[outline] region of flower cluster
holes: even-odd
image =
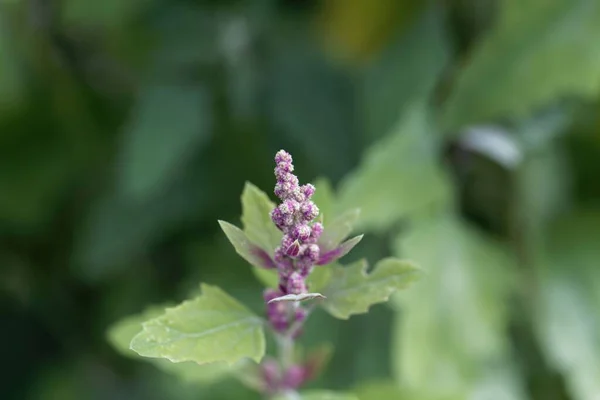
[[[281,244],[275,251],[274,258],[279,274],[279,289],[265,291],[265,301],[287,294],[300,294],[307,293],[306,279],[319,259],[320,249],[317,242],[323,231],[323,224],[313,221],[319,214],[319,209],[311,200],[316,188],[310,184],[300,186],[297,176],[293,174],[294,168],[291,155],[281,149],[275,156],[276,167],[275,174],[277,181],[274,192],[281,202],[271,213],[271,218],[273,222],[283,233]],[[274,303],[268,305],[268,315],[274,330],[283,331],[288,328],[290,317],[299,322],[304,318],[304,309],[296,307],[292,316],[284,303]]]

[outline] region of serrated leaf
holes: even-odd
[[[358,398],[351,394],[330,391],[322,390],[314,390],[300,393],[299,396],[293,397],[299,400],[358,400]],[[277,400],[287,400],[291,398],[291,397],[285,395],[281,395],[274,398]]]
[[[160,316],[169,305],[158,305],[149,307],[141,313],[127,317],[111,325],[107,332],[107,338],[110,344],[122,355],[129,357],[139,358],[139,355],[130,349],[130,345],[132,338],[142,330],[142,324],[143,322]]]
[[[150,86],[142,92],[127,127],[120,156],[121,171],[120,186],[124,194],[136,199],[143,198],[157,192],[170,182],[172,176],[182,170],[192,155],[208,140],[211,128],[208,95],[202,87],[170,86]]]
[[[337,247],[320,255],[316,265],[326,265],[336,261],[349,253],[362,239],[364,235],[360,235],[346,241]]]
[[[265,193],[249,182],[246,182],[241,198],[242,206],[242,215],[241,220],[246,234],[249,240],[268,252],[268,254],[272,254],[281,241],[282,234],[273,223],[270,217],[270,213],[275,207],[275,203],[273,203]]]
[[[252,265],[259,268],[266,268],[268,269],[275,268],[275,264],[268,254],[261,248],[255,245],[249,238],[246,233],[237,227],[225,221],[218,221],[221,228],[234,247],[238,254]]]
[[[393,302],[401,307],[401,312],[397,317],[394,335],[392,358],[396,379],[411,388],[429,388],[428,393],[434,397],[453,394],[466,399],[465,390],[470,390],[479,377],[470,371],[484,371],[487,366],[506,356],[507,300],[511,290],[511,274],[515,267],[506,249],[451,215],[435,214],[424,219],[414,218],[409,234],[397,236],[394,246],[396,254],[418,260],[424,271],[423,279],[415,287],[399,293]]]
[[[360,215],[360,209],[352,209],[342,213],[329,223],[325,222],[324,225],[324,230],[322,235],[319,239],[318,243],[322,251],[328,251],[335,248],[352,232],[357,221]]]
[[[143,330],[132,339],[131,348],[143,357],[165,358],[175,362],[193,361],[202,364],[222,361],[230,365],[247,357],[259,363],[265,352],[265,339],[263,329],[263,320],[255,315],[244,306],[217,287],[201,284],[202,295],[192,300],[186,301],[176,307],[167,309],[164,314],[143,324]]]
[[[417,268],[409,262],[393,258],[387,258],[379,261],[371,273],[367,274],[368,263],[363,260],[354,263],[346,267],[334,266],[329,285],[322,292],[328,299],[322,303],[323,308],[336,318],[347,319],[352,315],[366,313],[371,305],[378,303],[385,302],[393,292],[406,287],[417,278]]]
[[[190,362],[174,363],[168,360],[160,359],[144,359],[130,349],[130,343],[134,336],[141,332],[143,322],[161,315],[164,311],[166,306],[153,306],[147,308],[144,312],[123,319],[117,322],[110,327],[107,333],[107,339],[115,349],[124,356],[131,357],[141,360],[149,361],[158,368],[165,372],[173,375],[187,382],[193,382],[205,384],[210,384],[222,378],[231,373],[233,369],[224,363],[215,363],[200,365],[194,362]]]
[[[595,97],[600,87],[600,49],[592,38],[600,37],[600,3],[594,0],[530,0],[525,7],[522,2],[511,0],[502,3],[503,8],[497,25],[481,43],[460,75],[448,100],[444,115],[446,128],[455,129],[467,123],[481,122],[493,118],[525,115],[556,98],[573,95]]]
[[[367,150],[361,164],[341,182],[338,193],[339,200],[337,204],[338,210],[360,209],[361,213],[356,227],[360,229],[369,229],[383,231],[389,228],[401,218],[426,207],[448,201],[450,190],[449,184],[438,165],[437,144],[425,105],[419,102],[406,109],[394,132],[383,139]]]

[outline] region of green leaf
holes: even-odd
[[[130,349],[130,343],[133,337],[142,330],[142,323],[147,320],[155,318],[162,314],[167,306],[153,306],[149,307],[143,312],[139,314],[127,317],[113,324],[107,331],[107,338],[110,344],[122,355],[129,357],[140,358],[135,352]]]
[[[252,265],[259,268],[270,268],[274,267],[273,262],[268,254],[264,250],[253,243],[249,238],[246,233],[237,227],[227,222],[218,220],[219,225],[235,249],[238,254]]]
[[[359,235],[348,240],[343,243],[337,247],[320,255],[318,260],[317,265],[325,265],[334,262],[348,254],[362,239],[364,235]]]
[[[419,102],[406,110],[395,132],[389,135],[367,150],[360,166],[346,176],[340,185],[338,194],[339,200],[337,205],[339,210],[349,210],[359,208],[361,212],[357,228],[383,231],[389,228],[399,219],[419,210],[448,200],[450,191],[449,184],[438,165],[436,144],[425,106]]]
[[[396,379],[411,388],[429,388],[428,393],[437,396],[455,394],[466,399],[465,390],[471,390],[486,368],[509,356],[506,333],[508,321],[507,310],[507,301],[512,289],[512,275],[515,265],[505,249],[453,216],[442,213],[412,220],[411,229],[406,236],[399,235],[394,246],[397,255],[417,260],[423,268],[424,276],[417,286],[398,294],[394,299],[402,311],[397,317],[394,335],[392,358]]]
[[[331,279],[333,268],[329,264],[324,266],[316,266],[307,278],[307,285],[310,291],[317,292],[322,291]]]
[[[319,244],[322,250],[326,251],[334,249],[354,230],[354,227],[360,215],[360,209],[353,209],[343,213],[335,218],[330,224],[324,222],[324,230],[322,235],[319,239]]]
[[[183,170],[189,160],[209,138],[210,128],[210,117],[208,95],[201,87],[182,86],[151,86],[142,91],[127,127],[121,152],[120,187],[124,194],[133,198],[143,198],[155,193],[168,184],[174,175]]]
[[[217,381],[232,372],[232,368],[225,363],[213,363],[201,365],[194,362],[190,362],[174,363],[168,360],[160,359],[145,359],[163,371],[173,375],[187,382],[193,382],[207,384]],[[164,312],[166,306],[154,306],[148,308],[142,313],[125,318],[112,325],[107,332],[107,337],[112,346],[124,356],[131,357],[142,360],[143,358],[130,349],[130,343],[134,336],[141,332],[143,328],[142,325],[146,320],[158,317]]]
[[[300,393],[299,397],[293,397],[302,400],[358,400],[357,397],[351,394],[330,391],[322,390],[314,390]],[[277,400],[286,400],[292,398],[286,395],[282,395],[275,398]]]
[[[417,278],[417,268],[411,263],[393,258],[387,258],[379,261],[371,273],[367,274],[368,263],[363,260],[354,263],[346,267],[334,266],[329,285],[323,289],[323,294],[328,298],[322,304],[323,308],[336,318],[343,319],[348,319],[351,315],[364,313],[368,312],[369,307],[375,304],[387,301],[390,295],[397,290],[405,288]]]
[[[186,301],[176,307],[167,309],[164,314],[143,324],[143,330],[132,339],[131,348],[143,357],[165,358],[175,362],[193,361],[200,364],[222,361],[230,365],[247,357],[259,363],[265,352],[265,339],[263,329],[263,320],[256,316],[241,304],[217,287],[201,284],[202,296]]]
[[[270,213],[275,207],[275,203],[273,203],[265,193],[249,182],[246,182],[241,198],[242,206],[242,215],[241,220],[246,234],[249,240],[268,252],[268,254],[273,254],[274,250],[281,243],[282,234],[273,223],[270,217]]]
[[[579,211],[565,217],[547,229],[550,233],[545,244],[545,250],[541,258],[541,267],[540,305],[535,321],[542,350],[550,364],[564,375],[570,393],[573,399],[578,400],[594,399],[600,392],[600,316],[598,312],[600,308],[600,274],[598,270],[598,261],[600,257],[600,249],[597,242],[600,237],[600,208]]]
[[[444,113],[445,127],[455,129],[465,124],[474,123],[505,116],[517,116],[527,114],[557,98],[571,95],[595,97],[600,89],[600,49],[592,38],[600,37],[600,3],[593,0],[529,0],[525,6],[521,1],[510,0],[504,2],[498,23],[482,42],[470,58],[470,62],[461,73],[449,98]]]
[[[325,178],[321,177],[314,182],[315,190],[312,200],[319,209],[320,211],[319,216],[325,224],[330,220],[335,219],[334,206],[336,200],[334,191],[329,180]]]

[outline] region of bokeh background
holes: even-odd
[[[112,324],[151,305],[185,300],[203,282],[218,285],[261,313],[261,286],[218,229],[217,218],[239,223],[241,190],[247,179],[269,193],[274,183],[272,155],[282,147],[293,153],[301,181],[327,178],[336,192],[339,209],[361,206],[360,231],[368,235],[348,259],[394,255],[415,260],[426,272],[417,285],[367,314],[339,322],[323,314],[314,314],[302,342],[308,347],[328,342],[336,346],[326,372],[312,386],[360,392],[361,399],[456,400],[598,400],[600,395],[600,2],[596,0],[454,0],[438,1],[382,0],[0,0],[0,220],[1,398],[6,399],[67,400],[74,399],[255,399],[241,384],[227,378],[209,386],[162,371],[154,365],[121,353],[111,346],[106,333]]]

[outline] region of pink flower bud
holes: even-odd
[[[288,280],[287,287],[287,292],[291,294],[298,294],[307,293],[306,283],[304,278],[301,274],[297,272],[293,272],[290,276]]]
[[[291,245],[287,247],[286,251],[286,255],[290,257],[297,257],[299,253],[300,249],[300,245],[297,239]]]

